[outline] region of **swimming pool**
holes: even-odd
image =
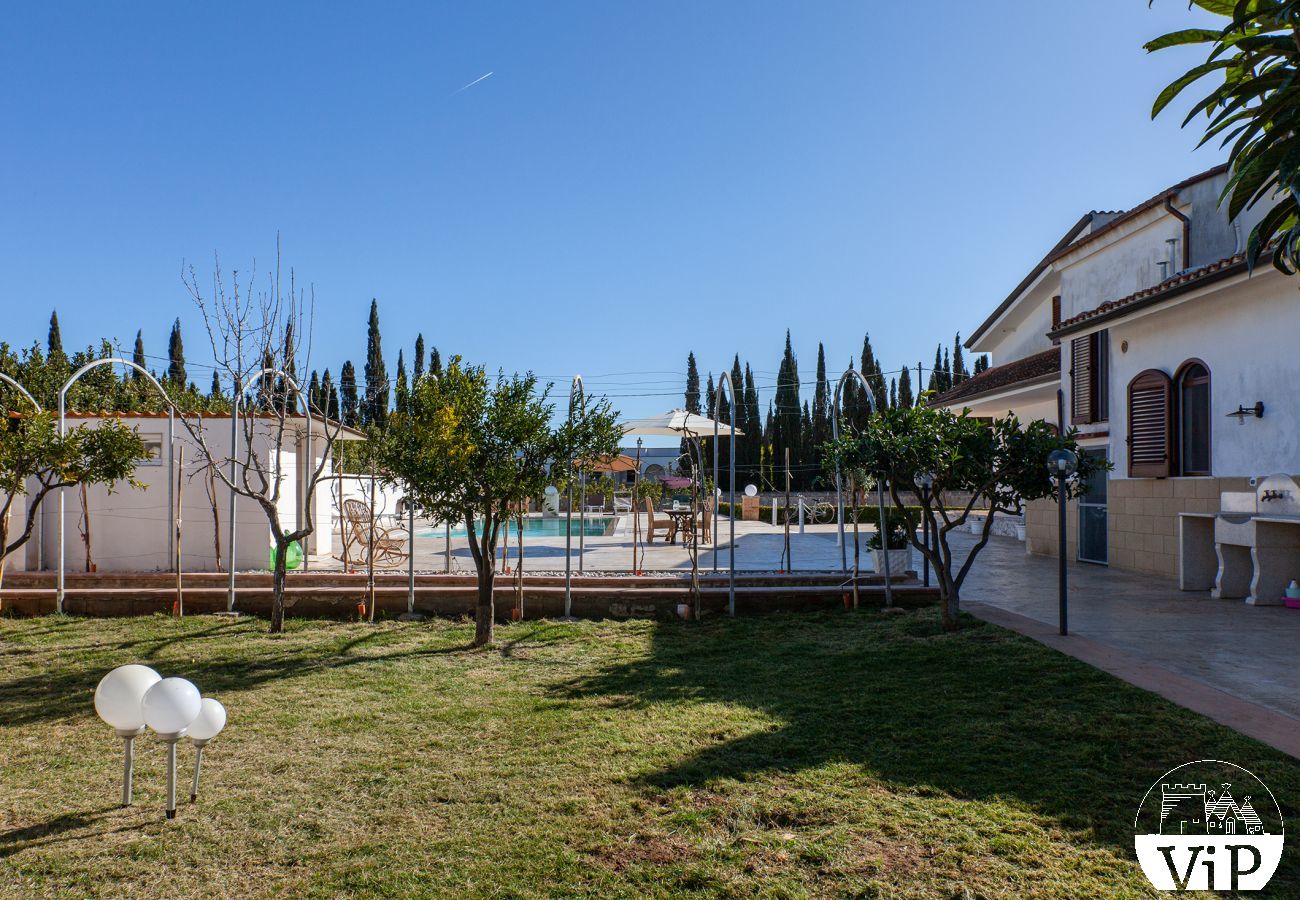
[[[526,539],[531,537],[564,536],[566,517],[551,517],[529,516],[524,519],[523,532]],[[616,517],[606,516],[588,516],[585,521],[585,530],[582,521],[576,514],[572,521],[571,535],[601,536],[605,534]],[[446,534],[443,527],[426,528],[416,530],[416,538],[441,538]],[[452,527],[451,533],[452,537],[465,537],[467,533],[465,526]],[[509,527],[509,536],[513,541],[517,536],[517,521],[511,520]]]

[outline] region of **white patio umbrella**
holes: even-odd
[[[658,436],[679,437],[685,435],[698,437],[725,436],[744,436],[744,432],[725,423],[681,409],[674,409],[657,415],[625,421],[621,424],[625,434],[643,436]]]
[[[625,434],[641,436],[653,436],[684,437],[697,439],[703,437],[727,437],[733,440],[744,433],[728,424],[677,408],[658,415],[625,421],[622,425]],[[699,609],[698,556],[698,531],[692,529],[692,593],[695,599],[697,614]],[[734,481],[733,477],[731,504],[732,523],[732,556],[729,585],[730,596],[734,598],[735,569],[734,564]],[[716,571],[716,547],[717,535],[714,539]],[[729,602],[734,615],[734,599]],[[703,472],[703,460],[699,459],[700,468]],[[716,502],[714,518],[716,523]],[[698,453],[698,440],[695,444]]]

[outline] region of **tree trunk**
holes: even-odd
[[[476,609],[474,647],[483,646],[492,642],[494,638],[494,613],[493,596],[495,573],[495,549],[488,550],[486,546],[478,561],[478,600]]]
[[[277,634],[283,631],[285,614],[284,599],[284,594],[287,566],[288,542],[277,540],[275,565],[273,571],[273,591],[270,633]]]

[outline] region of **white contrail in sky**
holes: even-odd
[[[489,72],[463,86],[453,93],[451,96],[454,96],[475,85],[493,75],[494,71],[489,71]]]

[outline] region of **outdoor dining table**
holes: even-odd
[[[665,511],[665,515],[669,516],[676,522],[677,528],[671,543],[676,543],[676,535],[681,535],[683,544],[688,543],[692,538],[695,525],[695,515],[693,510],[688,507],[684,508],[674,508]]]

